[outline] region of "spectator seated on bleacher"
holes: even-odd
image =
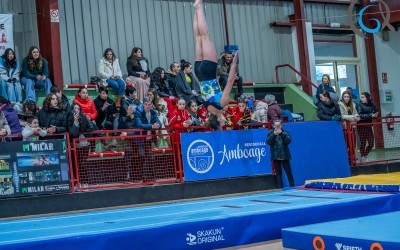
[[[152,102],[153,106],[152,108],[157,110],[159,106],[164,106],[163,111],[163,113],[167,118],[169,111],[167,107],[167,103],[164,99],[159,96],[157,91],[154,89],[150,88],[148,91],[147,96],[150,100]]]
[[[9,126],[6,118],[3,112],[0,109],[0,138],[11,134],[10,126]]]
[[[70,110],[70,103],[68,97],[64,95],[58,86],[54,85],[50,88],[50,93],[54,93],[55,94],[60,98],[63,105],[63,109],[67,114]],[[44,107],[44,104],[43,105]]]
[[[315,96],[313,97],[315,106],[318,106],[318,103],[321,101],[320,96],[321,93],[326,90],[326,91],[330,92],[330,99],[336,102],[338,102],[339,99],[334,89],[331,85],[331,82],[330,77],[328,74],[324,74],[322,77],[322,83],[317,87],[317,91]]]
[[[268,122],[268,105],[267,103],[262,101],[258,101],[257,103],[254,111],[253,116],[252,116],[255,121],[264,123]]]
[[[3,113],[7,121],[10,128],[11,132],[12,135],[19,134],[22,132],[22,128],[19,122],[19,120],[18,115],[16,111],[12,106],[10,102],[6,99],[4,97],[0,96],[0,109]]]
[[[171,120],[170,118],[169,124],[171,128],[179,129],[179,133],[185,130],[192,125],[192,121],[190,118],[189,112],[186,108],[186,103],[184,97],[179,97],[177,103],[176,107],[172,110]]]
[[[275,100],[275,96],[270,94],[267,94],[265,97],[266,102],[268,105],[267,115],[268,117],[268,121],[272,123],[273,122],[276,120],[280,120],[282,118],[283,112]]]
[[[227,83],[228,75],[230,71],[231,64],[233,57],[232,53],[230,52],[225,52],[223,53],[222,53],[218,61],[217,74],[219,77],[219,83],[222,89],[224,89]],[[235,95],[235,99],[240,96],[243,92],[243,80],[242,76],[239,75],[239,70],[237,67],[237,72],[235,82],[237,83],[237,87],[238,91]]]
[[[48,64],[47,60],[43,58],[40,54],[39,50],[36,46],[32,46],[29,50],[28,56],[23,59],[22,64],[21,84],[24,86],[26,94],[26,99],[36,102],[36,96],[35,87],[38,87],[44,90],[46,95],[50,94],[50,89],[52,84],[49,78],[49,73]]]
[[[157,67],[152,74],[150,80],[150,88],[155,89],[160,97],[172,99],[175,99],[175,96],[173,94],[172,90],[169,85],[167,81],[167,78],[164,69],[160,67]]]
[[[166,102],[166,109],[171,111],[173,107],[176,102],[176,98],[173,93],[175,90],[171,88],[171,87],[167,81],[167,78],[164,69],[160,67],[157,67],[154,71],[151,76],[150,85],[150,89],[155,89],[155,90],[161,98],[163,98]],[[166,114],[168,115],[168,111]]]
[[[143,103],[144,109],[141,111],[137,110],[135,114],[136,123],[138,128],[146,130],[158,129],[162,126],[158,118],[156,111],[152,108],[153,106],[152,102],[151,101],[148,97],[143,98]]]
[[[36,115],[36,105],[33,101],[27,100],[22,104],[22,105],[19,111],[17,111],[18,117],[20,121],[20,124],[23,128],[26,124],[28,119],[31,117]],[[16,105],[13,106],[16,107]]]
[[[192,121],[192,126],[204,126],[204,121],[198,114],[198,107],[197,103],[194,100],[190,100],[187,106],[188,106],[188,109],[191,121]]]
[[[84,87],[80,87],[73,101],[73,103],[78,103],[81,109],[81,112],[85,114],[90,121],[95,122],[96,119],[98,114],[95,106],[93,101],[88,95],[88,89]]]
[[[0,58],[0,95],[6,98],[12,103],[22,103],[22,90],[20,80],[20,74],[19,65],[16,58],[15,53],[11,48],[8,48]]]
[[[137,109],[142,110],[143,110],[143,106],[139,99],[137,97],[137,92],[136,88],[132,87],[128,87],[125,92],[126,94],[121,100],[121,106],[119,112],[120,110],[120,117],[124,116],[127,114],[127,110],[129,105],[133,105],[135,109],[135,112]]]
[[[58,134],[67,132],[67,113],[64,111],[62,102],[60,98],[56,94],[50,93],[46,98],[43,105],[42,109],[37,112],[37,116],[39,121],[39,126],[47,130],[47,134]]]
[[[124,95],[126,86],[125,82],[122,78],[122,73],[119,61],[111,48],[107,48],[104,52],[102,57],[99,62],[98,67],[98,73],[100,77],[107,85],[111,86],[116,96],[115,102],[116,106],[120,106],[120,101],[122,96]]]
[[[246,107],[246,103],[244,99],[238,99],[238,103],[231,109],[232,114],[231,116],[231,120],[235,129],[239,129],[246,126],[251,123],[251,112],[247,106]]]
[[[197,112],[198,117],[205,123],[208,116],[208,112],[207,108],[203,105],[198,105],[197,108],[198,111]]]
[[[198,104],[202,103],[202,100],[200,94],[200,86],[193,74],[192,71],[192,64],[182,59],[181,62],[181,70],[178,74],[176,78],[176,93],[179,97],[183,97],[186,103],[187,103],[191,100],[195,100]]]
[[[135,121],[138,128],[146,130],[147,137],[140,142],[139,143],[139,153],[140,161],[143,167],[141,170],[139,175],[142,176],[144,181],[147,182],[154,181],[155,166],[155,162],[154,155],[151,151],[152,145],[157,141],[155,136],[150,136],[155,134],[155,130],[161,128],[161,124],[158,118],[156,111],[152,107],[153,105],[151,101],[148,97],[144,97],[143,102],[144,107],[143,111],[136,111],[135,116]]]
[[[81,106],[77,103],[72,103],[71,108],[71,110],[68,115],[68,130],[71,137],[71,138],[75,138],[84,137],[84,133],[89,133],[95,130],[94,124],[89,120],[88,116],[81,111]]]
[[[103,129],[103,128],[111,130],[116,129],[114,130],[118,129],[118,126],[116,122],[115,122],[117,118],[117,113],[118,111],[116,107],[116,103],[110,98],[108,96],[108,89],[104,87],[100,87],[99,90],[99,96],[94,100],[94,104],[96,108],[98,114],[95,120],[96,124],[99,129]]]
[[[47,135],[47,131],[44,129],[40,127],[38,118],[34,116],[32,116],[27,120],[27,124],[26,125],[22,131],[23,141],[35,141],[39,140],[39,135],[40,137],[44,137]]]
[[[176,93],[176,77],[180,70],[180,64],[176,62],[173,62],[170,66],[170,68],[168,72],[166,72],[167,76],[167,79],[170,90],[171,89],[173,96],[178,97]]]
[[[167,116],[166,117],[167,111],[166,112],[167,106],[161,103],[159,103],[154,109],[156,112],[159,120],[161,124],[160,130],[157,130],[155,133],[165,135],[157,137],[157,141],[152,144],[152,148],[157,148],[159,149],[164,148],[169,148],[171,147],[171,143],[170,139],[168,135],[169,133],[165,128],[169,126],[169,122]]]
[[[132,104],[129,104],[126,110],[126,114],[125,116],[121,116],[119,120],[119,129],[137,129],[138,127],[136,123],[135,115],[135,111],[136,107]],[[134,135],[138,133],[127,132],[123,132],[122,131],[121,136]]]
[[[332,121],[330,120],[339,121],[341,120],[341,114],[340,109],[338,103],[330,99],[330,92],[329,92],[325,90],[320,94],[320,101],[318,105],[318,107],[317,114],[320,120]]]
[[[125,80],[135,85],[138,92],[138,99],[142,102],[144,97],[147,95],[147,92],[150,85],[150,77],[151,73],[150,70],[150,66],[147,58],[143,57],[143,50],[138,47],[133,47],[131,54],[127,59],[127,63],[126,63],[128,74],[128,78]]]

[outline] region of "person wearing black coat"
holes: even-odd
[[[166,71],[167,77],[167,81],[169,86],[172,91],[173,96],[178,97],[176,93],[176,77],[180,70],[180,64],[176,62],[172,62],[170,66],[170,69],[167,73]]]
[[[340,108],[337,102],[335,102],[330,98],[330,94],[328,91],[324,90],[320,95],[320,100],[321,100],[318,105],[318,109],[317,113],[318,117],[322,120],[329,121],[333,120],[336,121],[340,121],[341,119],[341,115]]]
[[[151,88],[155,89],[160,97],[166,97],[171,99],[175,99],[174,98],[171,88],[168,84],[164,69],[160,67],[157,67],[152,74],[150,80],[150,88]]]
[[[357,111],[361,119],[358,121],[357,132],[359,136],[360,140],[360,147],[361,161],[366,161],[368,155],[374,146],[374,133],[372,127],[372,119],[377,118],[379,114],[377,111],[376,105],[373,103],[370,94],[367,92],[363,92],[360,97],[360,101],[357,107]],[[368,141],[368,146],[367,144]]]
[[[63,94],[62,93],[59,87],[55,85],[53,85],[50,89],[50,93],[56,94],[61,100],[62,106],[63,106],[63,110],[67,113],[69,112],[70,108],[70,102],[68,98],[68,97]],[[45,101],[44,99],[42,107],[43,106],[45,106]]]
[[[320,101],[320,93],[321,95],[324,91],[328,91],[330,94],[331,100],[337,102],[339,98],[338,97],[334,89],[331,85],[331,82],[330,77],[328,74],[324,74],[322,77],[322,82],[317,88],[316,94],[314,97],[314,103],[317,107]]]
[[[295,186],[294,180],[291,168],[290,162],[291,156],[290,151],[288,146],[291,142],[291,138],[290,133],[286,130],[282,128],[282,120],[275,120],[273,124],[275,126],[268,133],[267,139],[266,141],[269,146],[270,144],[271,160],[273,161],[273,165],[275,170],[277,180],[278,188],[283,188],[282,179],[282,167],[283,167],[291,187]]]
[[[60,98],[54,93],[50,93],[45,99],[43,108],[36,113],[39,123],[39,127],[46,129],[47,134],[58,134],[67,132],[67,115],[64,110],[62,102]]]
[[[131,82],[135,84],[138,92],[138,98],[141,102],[146,95],[147,97],[147,93],[150,83],[150,75],[151,75],[149,62],[147,58],[144,57],[142,49],[138,47],[133,47],[131,54],[127,59],[127,63],[126,63],[128,74],[127,82]]]
[[[128,111],[127,112],[126,116],[120,117],[120,120],[118,129],[136,129],[138,128],[136,124],[135,113],[135,109],[137,108],[133,105],[129,105],[126,111]],[[131,135],[130,133],[122,132],[121,134],[122,136]]]
[[[188,102],[188,109],[190,117],[190,118],[192,122],[191,126],[204,126],[204,121],[199,117],[197,113],[198,113],[198,107],[196,101],[192,100]]]
[[[110,98],[108,96],[108,92],[107,88],[100,88],[99,91],[99,96],[94,100],[94,104],[98,113],[98,114],[95,120],[97,127],[100,129],[106,128],[107,129],[117,129],[118,127],[116,123],[115,124],[117,110],[115,102]]]
[[[184,98],[186,103],[187,103],[191,100],[195,100],[199,103],[203,103],[200,94],[200,87],[193,74],[192,73],[192,65],[188,62],[182,60],[181,70],[177,75],[175,79],[176,87],[176,93],[178,97],[182,97]]]
[[[70,113],[69,111],[68,118],[68,130],[71,137],[72,138],[77,138],[86,133],[90,133],[96,129],[94,125],[87,117],[82,111],[82,110],[81,106],[77,103],[72,103]]]

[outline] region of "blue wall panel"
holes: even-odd
[[[228,178],[238,176],[248,176],[258,174],[266,174],[271,173],[271,167],[270,154],[268,145],[261,145],[266,142],[267,129],[254,129],[252,130],[228,131],[217,132],[185,133],[181,134],[182,159],[186,181],[200,180],[220,178]],[[340,122],[309,122],[305,123],[290,123],[284,124],[284,128],[288,130],[293,138],[290,147],[292,158],[291,163],[296,185],[303,185],[306,180],[314,179],[347,177],[350,176],[350,166],[348,160],[348,156],[342,128]],[[224,149],[238,152],[238,147],[242,150],[252,148],[251,143],[257,144],[254,148],[266,148],[266,153],[262,155],[262,159],[258,162],[256,157],[236,159],[231,159],[229,163],[224,159],[223,154]],[[203,162],[189,162],[194,159],[203,159]],[[284,178],[284,182],[287,186],[286,178]],[[203,149],[208,152],[202,152]]]

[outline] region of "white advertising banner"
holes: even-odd
[[[0,14],[0,55],[2,55],[7,48],[10,48],[14,49],[13,35],[13,31],[12,14]]]

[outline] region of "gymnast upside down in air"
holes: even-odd
[[[218,56],[214,45],[208,33],[208,27],[204,12],[202,0],[195,0],[193,5],[195,10],[194,16],[193,27],[196,45],[195,46],[195,55],[196,59],[194,67],[195,73],[200,82],[200,87],[205,106],[210,113],[209,120],[210,127],[214,129],[220,129],[221,125],[221,120],[224,119],[222,114],[223,112],[223,108],[229,104],[230,95],[237,71],[237,53],[234,53],[234,57],[232,61],[231,66],[226,85],[223,91],[222,91],[216,78],[217,72],[217,58]]]

